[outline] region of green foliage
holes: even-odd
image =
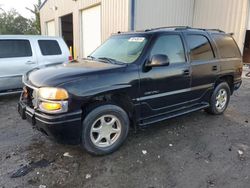
[[[30,9],[29,10],[33,13],[35,14],[35,19],[29,19],[25,18],[22,16],[14,9],[11,10],[6,12],[0,6],[0,34],[40,34],[40,20],[39,7],[41,4],[41,0],[38,0],[38,4],[36,5],[34,5],[34,10]]]
[[[33,21],[33,25],[39,33],[39,35],[41,30],[40,25],[40,16],[39,7],[40,7],[42,3],[41,4],[41,0],[38,0],[38,3],[37,4],[33,4],[33,9],[30,9],[26,7],[27,11],[28,10],[35,15],[35,19]]]

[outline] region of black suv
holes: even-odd
[[[68,143],[80,144],[89,152],[96,155],[108,154],[118,149],[127,137],[130,126],[134,128],[151,124],[191,112],[203,109],[208,113],[217,115],[223,113],[227,107],[230,97],[240,86],[242,82],[241,76],[243,67],[241,54],[237,45],[231,35],[219,30],[209,30],[184,27],[175,27],[173,28],[160,28],[148,30],[142,32],[124,33],[119,33],[110,37],[105,43],[98,48],[86,59],[61,65],[28,72],[23,78],[25,86],[18,107],[19,112],[23,119],[27,119],[36,128],[46,135]]]

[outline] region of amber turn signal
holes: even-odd
[[[56,103],[46,102],[42,102],[40,106],[43,110],[52,111],[60,110],[62,107],[60,103]]]

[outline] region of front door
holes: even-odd
[[[188,103],[191,98],[190,91],[191,74],[190,65],[186,57],[183,40],[181,34],[163,34],[154,39],[154,43],[151,50],[149,60],[154,55],[159,54],[168,56],[170,62],[169,66],[155,67],[150,68],[149,70],[143,71],[140,74],[140,78],[141,82],[140,87],[141,95],[140,93],[141,110],[142,118],[144,119],[152,117],[159,115],[163,115],[168,112],[179,109]]]
[[[35,54],[33,54],[31,47],[30,41],[28,40],[10,39],[0,39],[0,92],[6,92],[10,90],[21,89],[22,87],[22,75],[28,71],[36,66]]]

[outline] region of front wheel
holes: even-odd
[[[211,114],[218,115],[223,114],[227,107],[230,100],[230,96],[231,94],[230,89],[227,83],[225,82],[221,82],[223,83],[218,84],[215,89],[211,97],[210,102],[210,107],[205,111]]]
[[[97,107],[90,112],[86,117],[83,122],[82,142],[82,146],[90,153],[96,155],[102,155],[109,154],[117,150],[122,144],[125,140],[128,134],[129,126],[129,119],[127,113],[121,108],[115,105],[102,105]]]

